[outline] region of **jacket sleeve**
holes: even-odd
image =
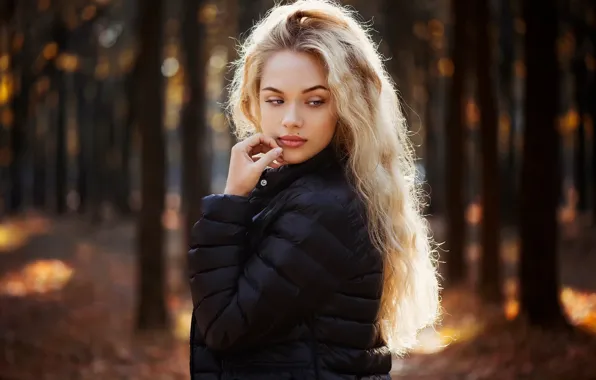
[[[347,236],[348,218],[342,205],[330,196],[305,193],[287,202],[277,218],[268,229],[256,252],[246,252],[245,245],[247,228],[251,220],[249,203],[246,198],[217,195],[204,198],[203,217],[195,225],[193,231],[194,242],[189,252],[191,290],[197,327],[202,334],[208,347],[217,350],[230,350],[249,347],[253,344],[266,339],[267,333],[276,327],[295,324],[324,304],[333,294],[346,277],[352,253],[341,240]]]

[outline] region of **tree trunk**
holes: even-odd
[[[78,157],[78,191],[80,199],[79,213],[89,213],[96,209],[97,177],[97,166],[94,162],[95,155],[94,132],[94,127],[95,109],[93,100],[97,95],[97,85],[93,79],[88,74],[82,73],[78,73],[75,87],[77,92],[77,120],[79,145],[80,149]]]
[[[577,130],[574,162],[575,186],[577,190],[578,198],[578,202],[577,206],[580,211],[585,211],[588,206],[588,183],[586,141],[586,132],[585,128],[586,124],[585,116],[587,111],[587,99],[588,71],[586,65],[586,52],[584,48],[586,36],[586,27],[583,18],[577,17],[574,12],[572,16],[573,29],[576,42],[576,48],[572,63],[572,69],[574,81],[574,95],[576,107],[579,119]]]
[[[413,100],[412,94],[415,83],[413,79],[414,63],[414,57],[413,46],[416,42],[413,38],[413,30],[415,18],[415,8],[418,3],[408,1],[384,0],[382,7],[385,18],[384,25],[385,31],[384,35],[389,49],[389,71],[400,92],[402,113],[411,127],[411,118],[417,116],[412,114]],[[394,21],[399,19],[399,23]]]
[[[502,300],[500,246],[500,189],[498,143],[498,118],[496,94],[493,77],[491,69],[492,65],[493,42],[489,33],[489,29],[491,25],[490,13],[488,0],[477,0],[475,22],[477,26],[476,52],[477,56],[476,73],[481,120],[482,176],[482,206],[483,214],[481,230],[482,254],[480,284],[481,293],[484,300],[493,304],[500,304]]]
[[[507,145],[503,152],[502,163],[500,170],[502,174],[501,211],[503,221],[508,227],[517,224],[518,196],[518,183],[517,179],[519,170],[517,166],[517,149],[515,143],[516,136],[515,132],[516,120],[516,100],[514,88],[513,63],[515,55],[515,42],[513,22],[515,22],[510,0],[501,1],[500,7],[499,24],[499,48],[501,57],[499,67],[500,99],[503,113],[509,118],[509,129],[507,137]]]
[[[592,213],[593,225],[596,225],[596,72],[592,71],[590,80],[587,91],[587,114],[589,117],[592,128],[592,133],[591,137],[592,143],[592,171],[591,175],[592,179]],[[592,47],[596,47],[596,27],[592,23],[588,30],[589,37]],[[592,3],[588,3],[588,11],[592,14],[596,14],[596,4]]]
[[[48,108],[48,99],[44,99],[43,102],[38,102],[35,106],[35,123],[33,137],[33,203],[36,208],[41,209],[45,208],[48,202],[47,189],[47,180],[48,174],[46,168],[46,160],[49,158],[45,146],[48,135],[47,130],[47,126],[49,123],[49,117],[50,113]]]
[[[184,108],[181,126],[182,154],[182,186],[184,222],[184,232],[186,247],[190,244],[192,226],[201,217],[201,198],[209,194],[211,178],[210,168],[211,164],[209,155],[204,153],[208,144],[207,137],[205,88],[206,72],[205,26],[195,16],[203,5],[205,1],[195,0],[186,0],[184,4],[184,14],[182,35],[186,60],[186,68],[185,72],[187,80],[186,89],[188,96],[188,100]],[[184,256],[183,267],[187,268],[186,256]]]
[[[115,105],[118,100],[117,98],[115,78],[107,77],[103,82],[104,91],[103,92],[103,108],[105,127],[105,147],[104,154],[105,170],[104,174],[107,184],[110,178],[121,178],[121,173],[118,161],[121,150],[117,141],[117,136],[121,129],[115,117]],[[119,186],[109,186],[104,189],[104,202],[113,208],[116,204]]]
[[[471,47],[468,38],[467,22],[469,18],[468,5],[464,0],[452,0],[452,10],[455,24],[453,53],[454,71],[452,79],[450,100],[447,123],[446,139],[447,150],[446,154],[447,178],[446,190],[447,228],[447,245],[449,250],[447,265],[447,281],[453,285],[464,281],[466,277],[465,249],[466,243],[466,224],[464,215],[465,205],[465,193],[463,183],[465,175],[465,126],[464,109],[465,75],[469,62],[469,52]]]
[[[238,33],[240,41],[244,41],[248,34],[248,32],[253,26],[255,22],[259,21],[263,9],[262,0],[238,0],[239,11],[238,13],[240,16],[238,20]]]
[[[9,203],[9,212],[16,213],[22,211],[24,200],[24,186],[23,181],[26,147],[28,112],[31,77],[29,70],[23,63],[23,54],[16,51],[12,51],[12,73],[15,85],[19,83],[18,90],[14,92],[11,104],[12,112],[12,125],[10,129],[11,135],[10,141],[12,152],[12,161],[10,167],[10,174],[11,189]],[[16,31],[12,30],[10,41],[13,41]],[[10,16],[14,16],[14,3]]]
[[[596,226],[596,78],[593,76],[590,86],[589,92],[588,103],[590,106],[589,115],[592,125],[593,130],[592,137],[592,166],[591,164],[592,172],[592,213],[592,224]]]
[[[443,195],[441,187],[440,173],[442,172],[441,165],[441,159],[439,155],[439,132],[437,126],[435,115],[437,82],[437,75],[436,70],[437,60],[433,50],[428,43],[425,50],[426,65],[427,69],[426,74],[425,86],[427,94],[427,101],[425,107],[425,147],[424,156],[425,180],[428,185],[427,191],[430,195],[429,203],[426,212],[431,215],[435,215],[444,212],[444,202],[442,202]]]
[[[239,7],[238,0],[223,0],[226,8],[226,18],[224,21],[228,26],[224,28],[226,35],[237,37],[242,17],[239,13]],[[234,73],[234,69],[232,65],[228,65],[224,74],[223,81],[223,90],[220,97],[221,104],[228,104],[229,98],[229,93],[228,89],[233,79]],[[231,120],[226,120],[227,124],[228,139],[227,144],[228,147],[225,162],[221,162],[221,165],[225,168],[229,167],[229,152],[236,143],[237,141],[235,137]],[[234,62],[238,58],[236,50],[236,41],[230,38],[226,38],[224,44],[227,50],[227,57],[228,63]],[[219,172],[219,168],[215,170]]]
[[[592,166],[591,164],[592,172],[592,224],[596,226],[596,77],[593,73],[592,78],[590,85],[588,98],[589,110],[588,114],[590,118],[592,127]],[[592,43],[596,45],[596,41]]]
[[[236,32],[238,40],[243,43],[248,35],[250,30],[258,20],[259,21],[264,7],[262,0],[231,0],[233,1],[237,1],[237,16],[238,14]],[[237,141],[231,129],[232,137],[230,139],[230,149],[235,145]],[[226,75],[228,84],[231,81],[234,73],[230,70]],[[235,49],[232,49],[233,54],[230,54],[230,61],[236,60],[237,58]],[[233,127],[230,123],[231,128]]]
[[[67,168],[66,135],[67,111],[67,97],[66,80],[65,76],[71,74],[58,70],[56,79],[58,88],[57,120],[55,140],[56,138],[55,153],[56,157],[55,166],[55,210],[58,214],[62,214],[66,212],[67,174],[66,176]]]
[[[67,183],[67,155],[66,148],[67,98],[67,93],[66,76],[71,74],[56,66],[53,70],[54,85],[58,95],[56,124],[54,132],[55,143],[53,152],[55,156],[54,179],[54,185],[53,187],[55,199],[54,208],[58,214],[62,214],[66,212]],[[59,52],[64,52],[68,47],[69,32],[61,16],[60,10],[57,6],[55,10],[53,29],[52,32],[54,40],[57,43]]]
[[[110,99],[108,95],[108,88],[107,79],[95,80],[95,96],[93,100],[93,110],[94,114],[92,131],[93,141],[92,139],[93,165],[94,183],[92,191],[90,214],[91,223],[102,223],[104,220],[103,207],[109,199],[109,193],[113,187],[109,183],[110,178],[109,171],[110,167],[108,163],[110,144],[110,125],[111,121],[110,104]]]
[[[134,86],[130,82],[134,82],[135,71],[128,74],[124,82],[125,101],[127,105],[127,111],[124,118],[118,120],[118,125],[122,126],[121,139],[120,156],[121,158],[120,163],[119,184],[116,196],[116,204],[122,214],[129,215],[132,211],[129,200],[131,191],[130,164],[132,149],[132,136],[135,125],[134,114]]]
[[[557,208],[561,184],[560,180],[559,139],[557,111],[559,107],[558,94],[559,94],[558,65],[556,54],[557,21],[556,0],[524,0],[523,11],[526,23],[525,47],[527,73],[526,79],[525,126],[521,186],[520,219],[521,252],[520,263],[520,314],[525,316],[530,324],[543,327],[565,326],[565,322],[559,301],[558,286],[559,282],[558,275],[557,245],[558,239]]]
[[[13,123],[11,129],[11,146],[13,157],[10,168],[10,173],[11,191],[9,203],[11,213],[17,213],[22,211],[24,200],[24,188],[23,184],[24,164],[26,145],[26,131],[28,118],[29,78],[21,73],[20,78],[21,87],[19,92],[14,94],[12,102]]]
[[[165,200],[165,180],[166,164],[164,131],[162,126],[163,116],[163,81],[161,72],[163,28],[162,12],[164,7],[162,0],[148,0],[139,2],[140,20],[139,34],[140,50],[137,62],[139,71],[138,80],[136,84],[139,106],[134,109],[138,111],[137,119],[139,123],[141,135],[141,182],[142,204],[138,219],[138,294],[136,324],[138,330],[161,330],[168,327],[168,318],[165,299],[166,277],[164,247],[164,233],[162,225],[162,216]]]

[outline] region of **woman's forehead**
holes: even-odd
[[[260,91],[264,90],[274,92],[297,92],[304,93],[316,91],[328,91],[327,76],[324,67],[312,55],[305,53],[285,52],[281,52],[270,56],[264,65],[260,82]]]

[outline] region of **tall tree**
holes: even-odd
[[[226,29],[225,27],[224,35],[237,37],[239,33],[239,28],[245,26],[241,23],[245,22],[243,16],[239,12],[239,0],[224,0],[225,10],[226,8],[225,21]],[[233,65],[228,65],[224,74],[223,83],[224,90],[221,95],[221,104],[227,104],[230,95],[228,90],[234,75]],[[236,49],[237,41],[229,37],[224,39],[223,44],[227,50],[227,58],[228,62],[232,62],[238,59]],[[228,118],[227,123],[229,136],[228,145],[230,150],[236,142],[236,139],[233,133],[233,126],[230,120]],[[227,167],[225,163],[223,167]]]
[[[240,15],[238,19],[238,32],[241,42],[245,39],[248,34],[248,32],[260,18],[263,10],[263,0],[238,0],[238,14]]]
[[[391,60],[389,62],[389,70],[400,91],[402,99],[402,112],[408,121],[408,125],[411,125],[411,108],[413,105],[413,99],[412,94],[415,82],[413,82],[415,66],[415,58],[413,48],[417,41],[414,40],[413,32],[416,15],[417,2],[389,0],[383,0],[383,13],[385,17],[384,26],[386,30],[384,34],[387,44]],[[396,23],[394,20],[400,20]]]
[[[588,184],[587,161],[587,147],[586,118],[588,106],[588,69],[586,63],[586,58],[588,49],[587,28],[588,26],[583,17],[585,10],[582,3],[574,2],[569,2],[569,16],[575,40],[575,49],[571,64],[574,81],[574,98],[578,116],[578,124],[576,132],[576,145],[574,150],[575,158],[574,162],[575,166],[575,186],[577,190],[578,198],[578,209],[583,211],[587,209],[588,205]]]
[[[596,70],[592,69],[591,72],[587,93],[587,120],[589,120],[592,127],[592,191],[592,206],[593,224],[596,225],[596,131]],[[587,30],[590,42],[593,48],[591,57],[593,61],[596,56],[596,24],[593,19],[594,15],[596,15],[596,4],[593,2],[588,2],[587,5],[588,10],[584,17],[592,17],[592,21]]]
[[[126,73],[123,82],[124,94],[121,95],[126,105],[126,114],[120,119],[121,133],[120,168],[120,185],[116,191],[116,204],[122,214],[130,214],[132,210],[129,199],[131,191],[132,182],[130,172],[130,168],[133,146],[133,135],[136,129],[136,123],[133,117],[137,114],[134,109],[135,104],[134,100],[136,67],[135,65],[132,70]]]
[[[516,101],[513,70],[513,62],[515,55],[516,40],[514,30],[514,15],[510,0],[500,1],[499,24],[499,77],[498,85],[500,97],[501,111],[508,119],[509,128],[507,136],[507,144],[503,152],[501,169],[502,177],[501,206],[503,221],[509,225],[516,222],[518,190],[518,156],[515,143],[516,139],[515,129],[516,123]]]
[[[146,0],[139,3],[139,34],[140,51],[137,59],[138,73],[136,86],[139,105],[133,109],[139,112],[136,118],[140,126],[141,142],[141,192],[142,204],[138,217],[138,284],[137,290],[138,298],[136,322],[138,330],[165,329],[169,323],[165,299],[166,283],[164,244],[164,231],[162,225],[162,214],[164,210],[166,162],[163,122],[164,103],[163,94],[163,78],[161,73],[163,28],[162,12],[164,7],[162,0]]]
[[[15,0],[7,0],[0,7],[1,16],[0,21],[0,28],[6,29],[8,40],[8,56],[11,61],[7,68],[8,72],[3,73],[3,78],[12,78],[13,88],[12,96],[10,100],[9,117],[3,117],[0,125],[4,124],[4,130],[10,133],[9,143],[11,152],[10,157],[8,178],[10,192],[4,200],[9,212],[14,213],[20,211],[23,205],[23,167],[25,148],[26,126],[29,84],[30,76],[22,64],[22,55],[18,46],[14,43],[18,33],[17,29],[19,24],[16,19],[21,12]]]
[[[93,216],[97,208],[98,203],[97,199],[98,189],[97,183],[99,182],[98,173],[98,165],[94,164],[96,157],[96,146],[94,137],[95,129],[95,115],[97,111],[94,106],[94,100],[97,96],[97,84],[91,74],[86,72],[81,71],[76,74],[77,78],[75,84],[77,99],[77,109],[78,143],[80,147],[80,151],[78,157],[78,174],[77,178],[78,182],[77,186],[81,204],[78,210],[82,213],[89,213]],[[95,56],[90,59],[95,63]]]
[[[439,127],[436,116],[437,112],[438,98],[436,94],[439,81],[438,58],[439,54],[432,48],[432,44],[429,40],[425,45],[423,53],[426,68],[425,83],[426,99],[424,121],[424,133],[425,141],[424,158],[425,178],[429,188],[430,197],[426,212],[432,215],[444,212],[444,197],[443,182],[440,177],[443,172],[442,167],[443,160],[441,156],[441,131],[444,129]]]
[[[559,139],[557,111],[559,107],[558,63],[556,53],[556,44],[558,24],[556,5],[556,0],[523,0],[523,12],[526,24],[525,46],[527,74],[526,79],[525,126],[521,186],[520,219],[521,252],[520,263],[520,314],[525,315],[531,324],[545,327],[564,326],[565,322],[559,301],[558,284],[557,246],[558,241],[557,208],[560,190]]]
[[[185,222],[184,230],[187,243],[190,243],[190,235],[193,224],[200,218],[201,214],[200,202],[202,197],[208,194],[210,190],[210,157],[204,153],[208,144],[207,137],[207,128],[205,115],[206,109],[206,66],[205,25],[198,17],[205,0],[184,0],[183,15],[182,36],[186,58],[186,65],[185,76],[187,80],[186,85],[187,101],[184,107],[183,117],[181,125],[182,155],[183,207]]]
[[[453,284],[461,282],[465,279],[465,262],[466,224],[464,215],[465,205],[465,193],[463,183],[465,175],[465,119],[464,115],[465,101],[465,84],[466,72],[469,67],[471,46],[468,28],[471,1],[459,0],[452,0],[452,13],[454,20],[454,39],[453,56],[454,70],[452,80],[446,131],[447,185],[446,184],[447,244],[449,252],[447,267],[447,281]]]
[[[491,22],[489,4],[489,0],[476,0],[476,15],[475,19],[477,32],[476,41],[476,76],[481,117],[482,179],[482,204],[483,216],[481,230],[482,254],[480,284],[481,293],[485,301],[496,304],[502,301],[500,253],[500,189],[498,143],[498,116],[495,83],[492,69],[493,41],[489,32]]]
[[[260,19],[265,8],[264,2],[271,3],[268,5],[273,5],[273,0],[228,0],[231,1],[236,1],[235,8],[229,7],[228,10],[232,9],[233,13],[237,14],[237,24],[235,29],[234,27],[236,37],[240,43],[244,42],[248,36],[251,29]],[[226,73],[225,77],[226,87],[231,82],[234,73],[231,69]],[[229,61],[231,62],[237,59],[237,53],[233,47],[229,55]],[[230,149],[236,142],[236,138],[232,135],[229,141]],[[227,102],[229,94],[226,92],[224,96],[223,103]],[[233,129],[233,125],[230,124],[230,129]]]
[[[66,143],[67,135],[66,127],[67,119],[67,76],[71,75],[66,67],[60,67],[60,63],[57,59],[55,62],[56,67],[51,69],[53,80],[52,85],[58,96],[58,100],[55,112],[57,113],[54,127],[51,130],[55,133],[52,137],[55,141],[51,150],[54,155],[53,162],[54,178],[52,187],[54,192],[54,209],[58,214],[66,212],[67,182],[67,147]],[[51,32],[53,41],[57,44],[58,51],[62,53],[70,52],[71,48],[69,43],[70,31],[63,17],[63,7],[72,5],[67,5],[60,3],[53,4],[54,18]]]
[[[442,122],[446,104],[444,88],[446,83],[450,82],[453,75],[451,61],[448,57],[449,48],[447,42],[451,37],[452,29],[448,22],[451,6],[448,2],[430,0],[420,4],[423,22],[415,26],[416,34],[422,41],[420,56],[425,74],[424,78],[425,100],[419,107],[423,106],[425,110],[424,121],[424,134],[425,140],[424,157],[425,178],[430,190],[430,203],[427,210],[429,214],[445,214],[445,164],[444,160],[445,150],[445,126]],[[426,28],[419,28],[425,24]]]

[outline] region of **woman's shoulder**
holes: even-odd
[[[287,190],[284,199],[284,211],[288,212],[297,211],[313,216],[322,223],[343,229],[347,227],[354,232],[366,229],[364,206],[356,192],[343,177],[334,174],[324,175],[308,175],[293,183]]]
[[[329,251],[333,247],[341,247],[347,257],[359,257],[358,264],[350,270],[358,271],[363,258],[371,258],[370,265],[377,265],[379,256],[370,239],[365,206],[355,190],[350,186],[345,177],[339,176],[337,172],[328,172],[324,174],[310,173],[301,177],[290,184],[271,204],[271,212],[265,213],[263,217],[274,223],[273,232],[275,236],[285,236],[294,242],[303,242],[316,237],[317,243],[313,246],[320,246]]]
[[[306,204],[312,204],[327,208],[342,207],[346,207],[360,202],[357,193],[349,183],[346,177],[343,173],[336,171],[324,171],[326,172],[311,173],[302,177],[290,185],[288,189],[288,199],[292,199],[296,202]]]
[[[305,176],[291,185],[288,189],[283,201],[280,215],[287,215],[300,214],[301,218],[288,218],[295,222],[291,225],[283,224],[296,234],[311,231],[314,226],[319,234],[324,231],[323,236],[332,236],[353,254],[363,257],[367,257],[372,259],[371,263],[376,263],[378,259],[378,254],[370,239],[365,206],[361,199],[345,179],[329,176]],[[306,220],[310,221],[305,225]]]

